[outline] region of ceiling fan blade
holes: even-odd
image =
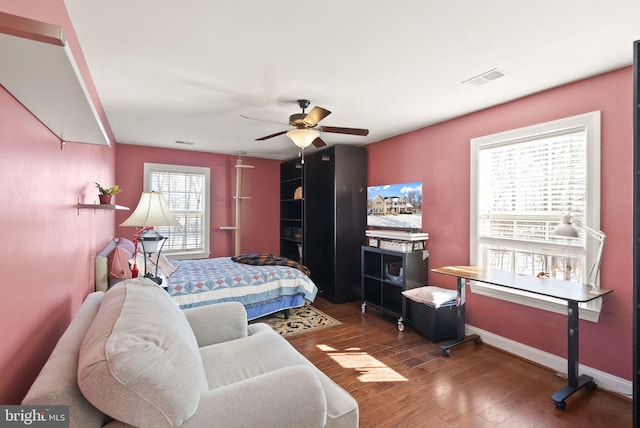
[[[321,107],[315,106],[307,115],[304,119],[304,123],[308,126],[313,127],[319,122],[330,114],[332,112]]]
[[[274,123],[286,126],[288,125],[287,123],[269,120],[257,118],[255,118],[241,114],[240,115],[241,117],[246,119],[264,122],[273,123]]]
[[[367,136],[369,133],[369,129],[351,128],[340,127],[326,126],[320,126],[317,130],[321,132],[337,133],[363,136]]]
[[[258,138],[256,138],[256,141],[261,141],[269,139],[286,133],[288,131],[286,130],[284,131],[283,131],[273,134]]]
[[[320,137],[317,137],[312,143],[314,147],[319,148],[327,145],[326,144]]]

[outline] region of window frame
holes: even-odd
[[[205,178],[204,188],[203,227],[203,247],[202,251],[192,251],[166,250],[162,252],[173,259],[195,259],[208,258],[210,255],[210,191],[211,187],[210,180],[211,175],[210,168],[194,166],[169,164],[151,163],[144,162],[144,176],[143,187],[145,192],[151,191],[150,186],[150,174],[155,171],[175,173],[194,174],[202,174]]]
[[[600,129],[601,115],[600,110],[587,113],[471,139],[470,144],[470,262],[473,266],[478,263],[479,238],[478,233],[478,154],[481,148],[518,142],[571,129],[583,128],[586,132],[587,178],[586,196],[587,200],[583,223],[596,230],[600,230],[600,177],[601,133]],[[472,292],[482,295],[566,315],[567,311],[566,301],[472,281],[470,287]],[[594,322],[598,321],[602,303],[600,298],[580,305],[580,318]],[[583,271],[583,282],[597,252],[598,242],[586,236],[586,262]]]

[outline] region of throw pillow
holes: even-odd
[[[166,292],[148,279],[139,278],[126,280],[113,287],[105,294],[97,314],[82,343],[79,356],[78,373],[78,384],[84,396],[98,409],[117,420],[135,426],[180,426],[196,412],[202,392],[207,389],[206,378],[196,338],[184,314]]]
[[[446,303],[453,301],[457,298],[457,291],[455,290],[446,289],[434,286],[425,286],[411,289],[401,292],[405,297],[416,302],[430,305],[437,308]]]
[[[125,238],[119,238],[116,247],[109,255],[110,277],[118,279],[132,278],[131,268],[129,264],[129,260],[136,250],[133,242]]]

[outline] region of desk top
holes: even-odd
[[[556,279],[520,274],[498,270],[487,270],[474,266],[449,266],[432,269],[433,272],[468,279],[528,292],[569,301],[582,302],[587,302],[598,298],[613,291],[614,290],[597,289],[590,285]]]

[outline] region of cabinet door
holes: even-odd
[[[367,199],[366,194],[367,171],[366,166],[366,149],[360,147],[342,146],[335,146],[335,236],[336,292],[343,297],[342,301],[361,298],[358,286],[360,247],[365,240]]]
[[[405,289],[410,289],[423,286],[428,285],[428,275],[429,271],[428,266],[428,256],[426,251],[415,251],[407,254],[406,255],[407,260],[405,274],[405,281],[404,285]]]
[[[306,157],[304,167],[304,225],[305,229],[304,236],[304,245],[305,263],[311,272],[311,277],[322,293],[326,293],[331,297],[335,296],[334,283],[335,261],[334,222],[335,203],[334,192],[334,165],[333,148],[329,148]]]

